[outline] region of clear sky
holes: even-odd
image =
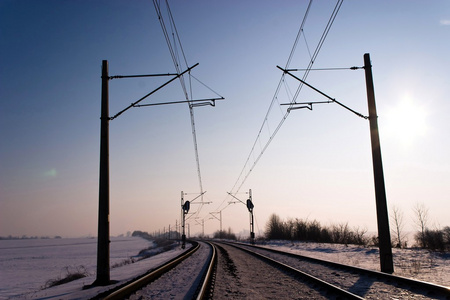
[[[30,0],[2,0],[0,8],[0,235],[97,236],[100,125],[101,62],[108,59],[110,75],[169,73],[175,70],[152,1]],[[414,229],[412,209],[416,203],[423,203],[429,210],[429,227],[449,226],[450,196],[449,84],[450,2],[446,0],[426,1],[344,1],[314,64],[314,68],[363,66],[363,53],[371,53],[388,207],[397,206],[403,211],[407,230]],[[263,123],[283,73],[276,66],[285,66],[309,1],[177,1],[169,2],[189,66],[199,62],[191,74],[226,99],[211,107],[195,107],[195,121],[203,188],[206,192],[201,209],[190,221],[191,234],[201,232],[203,219],[205,233],[210,234],[219,229],[219,221],[209,214],[221,210],[223,227],[238,233],[249,228],[248,210],[241,203],[226,205],[234,199],[227,195],[234,187],[249,155],[251,165],[287,110],[278,104],[290,102],[287,91],[295,92],[299,83],[288,79],[281,89],[263,127]],[[375,201],[368,122],[335,104],[314,105],[313,110],[292,110],[275,137],[235,196],[245,201],[252,189],[257,234],[263,230],[270,214],[275,213],[282,218],[316,219],[324,225],[347,222],[351,226],[376,231]],[[185,200],[193,199],[200,191],[194,151],[189,110],[186,104],[133,108],[110,122],[111,235],[116,235],[135,230],[153,231],[174,226],[180,215],[181,190],[187,193]],[[368,115],[364,70],[311,71],[306,81],[360,113]],[[291,62],[290,68],[303,68],[307,66],[335,6],[336,1],[314,1]],[[160,85],[167,77],[110,80],[110,116],[116,113]],[[177,80],[145,101],[149,103],[184,100]],[[296,101],[326,101],[323,97],[304,87]],[[216,97],[215,93],[198,84],[193,84],[193,98]],[[254,153],[250,154],[260,128],[262,132]],[[191,212],[198,211],[200,205],[192,204]]]

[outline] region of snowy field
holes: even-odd
[[[91,284],[95,280],[97,239],[49,239],[47,240],[0,240],[0,299],[88,299],[105,290],[104,286],[87,290],[82,290],[83,286]],[[308,243],[281,241],[273,241],[263,246],[304,255],[375,270],[379,270],[378,248],[365,248],[351,245],[347,246],[343,245]],[[450,254],[431,253],[425,250],[415,249],[393,249],[394,259],[395,275],[413,278],[446,286],[450,286]],[[182,252],[181,247],[176,248],[140,261],[111,269],[111,280],[125,281],[135,277],[169,260]],[[111,245],[111,265],[119,264],[131,257],[135,257],[140,251],[154,245],[142,238],[129,238],[113,238]],[[66,267],[75,268],[81,265],[85,267],[90,276],[56,287],[48,289],[42,289],[48,280],[64,277]]]
[[[65,276],[67,267],[71,272],[83,266],[90,275],[95,275],[96,271],[97,238],[81,238],[79,239],[31,239],[9,240],[0,240],[0,299],[5,299],[41,289],[45,285],[48,280],[52,280]],[[111,238],[110,259],[111,265],[118,264],[131,257],[138,255],[140,250],[150,247],[153,243],[138,237],[129,237],[125,238]],[[85,284],[90,284],[95,280],[95,276],[90,276],[85,278]]]

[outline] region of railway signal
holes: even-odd
[[[182,230],[182,248],[185,249],[185,244],[186,240],[185,229],[186,214],[189,212],[191,204],[201,204],[201,205],[205,204],[209,204],[212,202],[204,202],[202,196],[207,192],[205,191],[201,193],[196,197],[190,201],[184,201],[184,196],[188,194],[181,191],[181,206],[182,210],[181,214]],[[194,202],[194,201],[199,198],[202,197],[200,202]]]
[[[186,201],[182,206],[182,214],[183,218],[182,219],[182,226],[183,230],[182,237],[182,249],[185,249],[186,240],[185,229],[185,215],[189,212],[190,206],[190,201]]]
[[[250,188],[249,190],[249,200],[248,198],[246,202],[244,202],[236,197],[229,192],[227,193],[231,196],[246,206],[249,212],[250,222],[250,240],[251,244],[254,244],[255,233],[254,232],[254,218],[253,213],[254,205],[252,201],[252,193]],[[235,202],[229,202],[232,203],[237,203]]]

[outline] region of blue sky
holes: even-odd
[[[108,59],[110,75],[144,74],[175,72],[152,1],[5,1],[0,2],[0,139],[0,235],[54,235],[71,236],[96,235],[97,227],[100,120],[101,62]],[[372,60],[388,206],[397,206],[404,212],[407,229],[414,230],[412,209],[416,203],[423,203],[429,210],[429,227],[448,226],[450,187],[449,101],[450,2],[446,1],[345,1],[314,64],[315,68],[363,66],[363,53],[370,53]],[[225,205],[233,199],[227,197],[243,168],[275,93],[281,74],[276,65],[285,66],[307,7],[308,1],[171,1],[170,5],[189,65],[199,63],[192,74],[226,99],[211,107],[199,107],[194,110],[202,180],[207,205],[203,205],[196,221],[191,220],[191,233],[202,232],[198,222],[205,219],[205,234],[218,230],[219,222],[208,215],[222,209],[223,226],[237,232],[248,229],[248,212],[242,204]],[[269,214],[275,213],[284,218],[316,219],[325,225],[348,222],[350,226],[377,230],[368,122],[333,104],[322,104],[308,110],[292,111],[236,196],[246,200],[245,192],[252,188],[257,233],[263,230]],[[152,231],[175,225],[180,213],[180,192],[186,192],[185,201],[194,198],[199,189],[188,107],[182,104],[147,108],[133,108],[110,123],[111,234],[115,235],[134,230]],[[353,71],[313,71],[306,81],[360,113],[368,114],[363,70]],[[312,6],[290,66],[304,69],[324,29],[336,1],[315,1]],[[110,115],[114,114],[161,84],[166,78],[114,79],[110,83]],[[283,89],[268,118],[258,145],[262,148],[287,109],[277,104],[290,102]],[[147,101],[152,103],[183,99],[179,82],[174,82]],[[319,94],[303,88],[297,101],[323,101]],[[196,84],[193,98],[216,97],[210,91]],[[287,81],[288,88],[294,92],[298,83]]]

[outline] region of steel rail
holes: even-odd
[[[360,300],[364,298],[352,293],[345,290],[316,277],[285,264],[268,257],[264,255],[260,254],[248,249],[238,246],[237,243],[230,243],[226,242],[225,244],[246,252],[256,257],[272,264],[287,271],[291,272],[307,280],[319,285],[333,293],[337,294],[345,299],[356,299]]]
[[[274,253],[280,254],[316,263],[327,265],[338,268],[345,269],[350,271],[357,272],[363,274],[374,276],[385,279],[387,281],[392,281],[400,283],[412,285],[412,286],[421,288],[426,289],[430,291],[447,294],[447,297],[450,297],[450,287],[445,286],[423,281],[413,279],[396,275],[394,275],[382,272],[344,264],[334,262],[292,253],[286,252],[280,250],[272,249],[260,246],[241,243],[234,243],[234,244],[238,245],[239,244],[247,247],[260,249],[268,251]],[[232,245],[233,243],[228,243]]]
[[[211,246],[212,250],[211,260],[207,269],[203,283],[202,283],[197,296],[196,298],[197,300],[208,299],[208,295],[206,295],[206,293],[210,287],[211,282],[214,274],[214,268],[217,262],[217,254],[216,247],[211,243],[209,242],[205,242]]]
[[[170,261],[166,264],[158,268],[138,279],[132,282],[113,292],[107,296],[101,299],[108,300],[114,300],[123,299],[129,296],[133,293],[140,289],[161,276],[162,275],[172,269],[199,249],[200,245],[198,242],[195,246],[190,249],[185,253]]]

